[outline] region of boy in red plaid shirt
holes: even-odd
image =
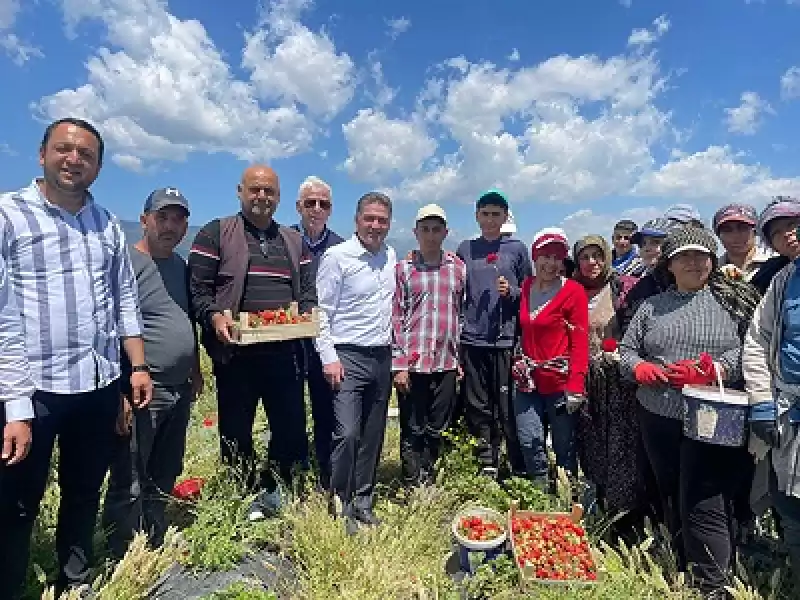
[[[442,251],[442,244],[447,232],[445,211],[437,205],[429,204],[418,211],[414,232],[420,246],[410,257],[396,265],[396,288],[393,307],[393,362],[394,384],[398,392],[401,428],[401,455],[404,477],[410,485],[430,483],[433,478],[433,467],[438,457],[442,433],[449,425],[456,397],[456,383],[461,374],[458,356],[460,333],[459,316],[463,299],[466,277],[466,265],[456,255]]]

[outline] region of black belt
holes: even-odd
[[[391,353],[391,345],[379,346],[365,346],[353,344],[348,344],[338,344],[334,346],[337,350],[341,349],[347,352],[354,352],[365,356],[376,357],[383,357],[387,354]]]

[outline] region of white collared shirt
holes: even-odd
[[[393,248],[385,245],[375,254],[368,251],[354,234],[350,239],[327,250],[321,257],[316,280],[319,309],[321,313],[320,335],[314,342],[323,364],[330,364],[338,361],[335,345],[348,344],[367,347],[390,346],[391,340],[392,302],[396,285],[395,270],[396,254]]]

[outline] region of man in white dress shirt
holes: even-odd
[[[379,520],[372,511],[375,475],[384,437],[391,383],[391,328],[392,302],[395,289],[396,251],[384,243],[390,227],[392,208],[390,199],[382,193],[370,192],[359,199],[355,218],[356,232],[350,239],[328,249],[321,258],[316,279],[319,308],[321,312],[321,332],[315,343],[323,365],[324,376],[335,391],[334,406],[334,431],[331,458],[331,480],[332,510],[335,516],[345,516],[348,534],[354,534],[360,525],[379,525]]]

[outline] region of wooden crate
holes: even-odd
[[[247,345],[306,338],[314,338],[319,335],[320,325],[319,309],[315,307],[311,313],[311,321],[299,323],[279,324],[255,327],[251,327],[249,322],[250,312],[241,312],[235,320],[233,339],[237,345]],[[290,316],[297,316],[299,311],[297,302],[291,302],[289,309]],[[230,311],[225,311],[226,315],[231,316]]]
[[[516,501],[513,501],[508,512],[508,533],[511,545],[513,560],[519,572],[520,578],[520,585],[523,590],[531,589],[538,585],[577,586],[592,586],[601,583],[601,574],[598,568],[597,580],[561,580],[541,579],[536,577],[534,568],[530,565],[520,566],[517,557],[517,551],[512,522],[514,517],[535,517],[544,518],[567,517],[575,524],[581,523],[584,512],[583,505],[575,503],[570,513],[547,513],[519,510]],[[597,553],[590,545],[589,549],[593,560],[597,567]]]

